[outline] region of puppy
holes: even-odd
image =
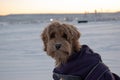
[[[73,52],[77,52],[80,51],[81,46],[80,45],[78,40],[80,36],[80,34],[74,26],[67,24],[61,24],[58,22],[54,22],[47,27],[45,29],[42,34],[42,39],[44,43],[45,49],[44,47],[44,51],[47,51],[47,54],[56,60],[56,66],[58,66],[63,63],[65,63],[68,59],[70,55],[72,55]]]
[[[44,51],[46,51],[48,55],[52,57],[55,61],[56,66],[53,71],[53,76],[54,80],[120,80],[120,79],[117,75],[112,73],[107,66],[103,63],[99,54],[95,53],[86,45],[80,45],[79,41],[80,35],[80,33],[73,25],[56,22],[53,22],[45,28],[41,36],[44,44]]]

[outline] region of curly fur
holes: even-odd
[[[58,22],[53,22],[47,26],[44,30],[41,36],[44,44],[44,51],[46,51],[48,55],[55,59],[56,63],[57,67],[58,66],[63,63],[67,62],[67,61],[69,57],[69,56],[73,54],[73,52],[78,52],[80,50],[81,46],[79,43],[78,39],[80,38],[80,32],[72,25],[62,23],[64,24],[62,24]],[[60,44],[59,49],[56,48],[57,43],[58,44]]]

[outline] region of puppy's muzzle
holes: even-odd
[[[55,47],[58,51],[60,49],[62,45],[60,44],[56,44]]]

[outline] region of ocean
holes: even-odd
[[[54,64],[54,60],[50,57],[45,54],[47,53],[43,51],[43,44],[40,36],[43,30],[50,22],[52,19],[59,20],[62,22],[68,23],[73,25],[77,27],[81,34],[81,36],[79,40],[82,45],[86,44],[96,52],[100,54],[104,63],[109,67],[111,71],[119,75],[120,77],[120,20],[116,20],[112,18],[110,19],[99,19],[94,17],[92,20],[87,18],[88,22],[89,23],[77,23],[77,20],[82,19],[78,16],[80,15],[74,15],[72,18],[70,14],[67,18],[66,15],[33,15],[35,16],[29,15],[10,15],[12,16],[8,16],[0,17],[0,80],[52,80],[52,71],[55,65]]]

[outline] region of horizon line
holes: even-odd
[[[6,14],[0,14],[0,16],[4,16],[15,15],[33,15],[31,14],[35,15],[39,14],[37,15],[42,14],[54,14],[52,15],[57,14],[88,14],[101,13],[120,13],[120,11],[110,12],[86,12],[88,11],[84,12],[78,13],[80,12],[76,13],[78,12],[69,13],[65,12],[67,13],[60,13],[62,12],[58,13],[18,13]]]

